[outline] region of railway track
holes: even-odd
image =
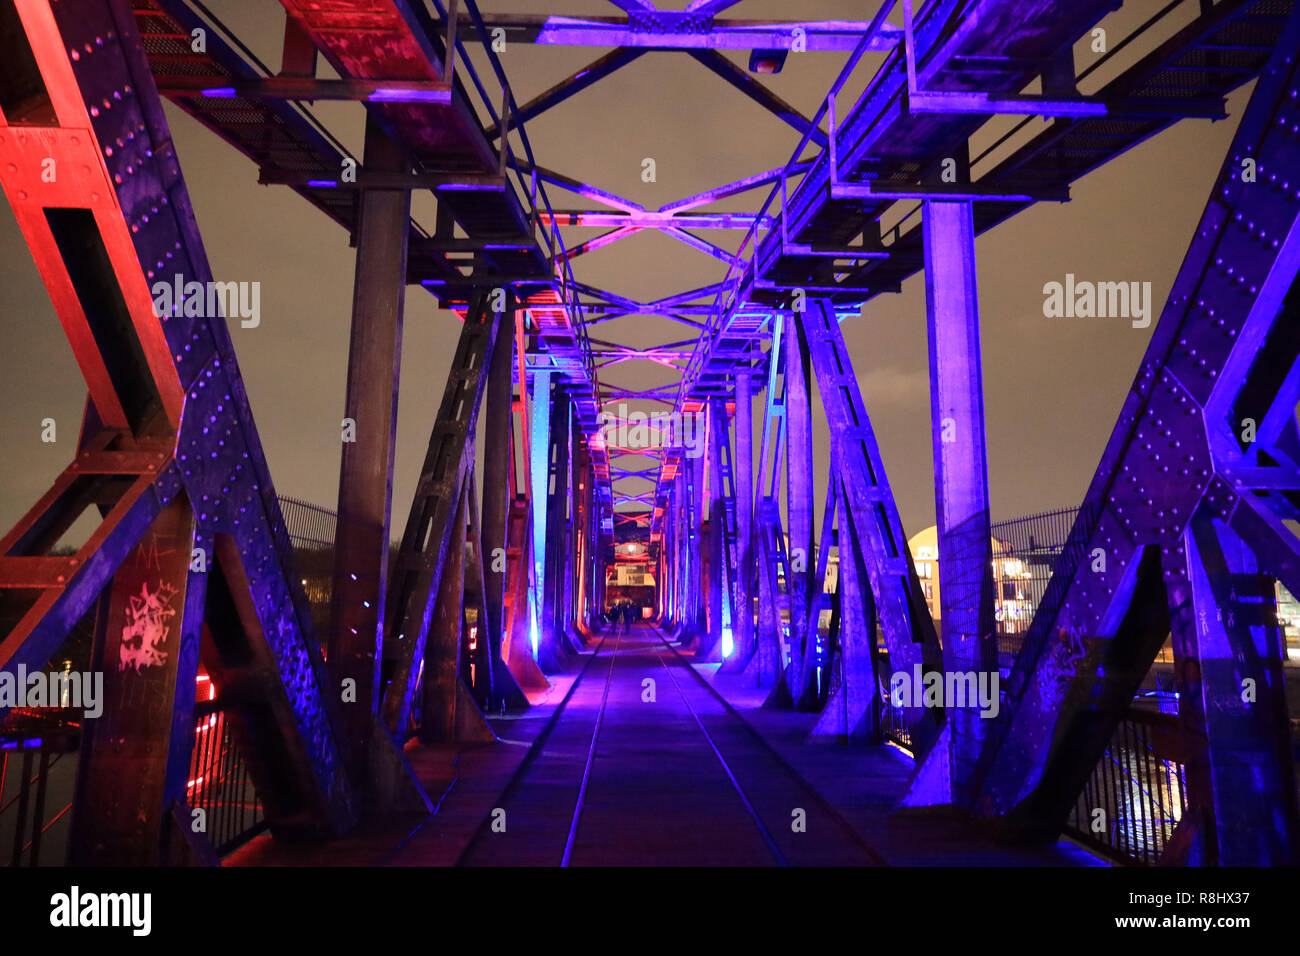
[[[460,866],[705,865],[786,866],[815,865],[882,865],[886,862],[814,788],[749,726],[656,628],[640,625],[630,634],[604,637],[509,783],[492,814],[483,821],[456,861]]]

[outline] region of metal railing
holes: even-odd
[[[474,0],[462,0],[473,22],[484,52],[501,87],[502,107],[499,115],[455,27],[456,0],[446,5],[440,0],[430,0],[444,25],[445,33],[441,37],[434,32],[431,38],[444,45],[449,35],[457,55],[454,61],[462,73],[467,73],[479,98],[476,109],[486,112],[489,124],[499,130],[504,167],[513,171],[520,191],[529,197],[531,221],[536,229],[540,215],[539,198],[548,216],[548,225],[543,231],[550,260],[560,265],[558,275],[561,303],[568,313],[585,369],[593,389],[593,395],[598,401],[599,389],[594,358],[582,316],[577,285],[572,272],[570,259],[547,192],[541,181],[533,151],[523,123],[510,124],[510,117],[519,114],[519,109],[500,61],[492,46],[491,35]],[[527,163],[520,163],[508,141],[512,132],[518,134]]]
[[[884,740],[892,742],[910,753],[912,752],[912,742],[908,728],[904,709],[894,705],[887,691],[881,695],[879,736]]]
[[[72,804],[78,766],[77,755],[79,735],[76,731],[61,731],[38,737],[16,736],[0,741],[0,866],[62,865],[66,863]]]
[[[677,401],[679,407],[687,397],[708,357],[712,339],[719,330],[727,315],[741,307],[739,295],[746,273],[753,270],[768,212],[779,195],[783,199],[782,218],[787,215],[788,190],[787,181],[791,176],[808,172],[818,159],[829,155],[829,146],[816,159],[800,160],[801,156],[811,141],[814,131],[820,131],[822,121],[829,113],[835,99],[842,91],[893,7],[895,0],[891,0],[879,9],[835,81],[784,167],[778,174],[776,182],[741,242],[715,295],[714,306],[706,319],[705,328],[683,374]]]
[[[291,539],[296,548],[322,548],[333,549],[336,540],[337,522],[336,513],[320,506],[287,496],[279,496],[282,513]]]
[[[1078,512],[1078,508],[1066,508],[1020,517],[990,525],[991,536],[1001,545],[994,558],[996,572],[998,615],[996,620],[999,660],[1004,679],[1009,674],[1011,662],[1022,647],[1030,624],[1045,595],[1056,562],[1065,546]]]
[[[226,855],[266,829],[263,808],[246,765],[231,736],[229,725],[218,699],[195,702],[195,736],[187,785],[187,803],[191,810],[203,810],[206,838],[220,856]]]
[[[332,595],[334,554],[337,529],[337,515],[333,511],[292,497],[280,496],[279,501],[286,528],[295,551],[295,565],[308,602],[317,634],[323,638],[327,633]]]
[[[1154,865],[1165,852],[1188,804],[1185,764],[1162,748],[1159,742],[1179,733],[1177,715],[1133,708],[1119,724],[1107,748],[1083,788],[1063,827],[1064,833],[1107,858],[1126,865]],[[911,753],[913,748],[903,709],[893,705],[887,694],[881,695],[879,736]]]
[[[1179,733],[1177,716],[1132,708],[1116,729],[1109,746],[1094,769],[1067,820],[1064,831],[1079,842],[1117,862],[1149,866],[1157,862],[1168,845],[1188,803],[1185,765],[1174,755],[1164,750],[1159,741]]]

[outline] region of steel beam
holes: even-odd
[[[542,493],[545,504],[545,539],[543,543],[544,579],[538,660],[545,672],[554,673],[566,667],[573,651],[568,635],[565,597],[568,575],[568,501],[570,441],[569,399],[562,387],[552,390],[550,406],[547,410],[535,405],[535,413],[549,413],[549,444],[545,449],[547,460],[547,475],[540,489],[534,487],[534,493]]]
[[[941,626],[944,671],[948,674],[975,675],[996,685],[998,670],[995,624],[985,431],[973,214],[970,202],[926,202],[924,212],[931,419],[940,578]],[[982,716],[979,698],[948,707],[951,801],[964,806],[970,800],[975,764],[988,733],[989,721]],[[946,759],[937,753],[929,759]]]
[[[330,670],[337,687],[352,687],[356,700],[343,708],[343,728],[349,773],[358,781],[366,768],[370,726],[379,708],[382,652],[389,569],[391,504],[397,418],[402,325],[407,263],[407,222],[410,217],[410,193],[404,190],[366,191],[360,195],[361,214],[358,232],[339,485],[328,657]],[[365,164],[378,172],[404,173],[409,160],[368,113],[365,136]]]
[[[386,619],[384,665],[390,678],[383,702],[383,720],[396,741],[405,742],[410,733],[412,708],[440,584],[451,543],[466,472],[473,460],[473,439],[488,377],[486,369],[498,334],[505,334],[500,315],[488,311],[481,296],[467,313],[436,418],[399,551],[398,566],[392,580],[390,608]]]
[[[482,508],[480,521],[484,591],[485,618],[500,641],[505,623],[504,610],[508,562],[507,557],[511,490],[514,467],[512,435],[513,377],[514,339],[510,333],[515,327],[515,313],[512,307],[506,310],[490,361],[484,411],[483,476]]]
[[[1255,556],[1236,534],[1207,509],[1191,521],[1184,537],[1192,613],[1180,622],[1194,628],[1199,697],[1195,704],[1204,723],[1192,737],[1205,739],[1208,780],[1213,799],[1213,830],[1209,836],[1210,861],[1223,866],[1260,866],[1293,865],[1300,856],[1300,825],[1284,672],[1285,644],[1278,622],[1273,578],[1263,573]]]
[[[639,58],[646,51],[635,49],[616,49],[595,60],[519,107],[512,118],[512,123],[518,125],[530,120]],[[499,138],[500,129],[489,136],[493,139]]]
[[[941,669],[940,650],[931,617],[923,598],[880,453],[833,307],[823,299],[811,299],[803,320],[816,379],[831,436],[832,452],[844,490],[843,511],[858,537],[892,672],[914,674],[919,667],[923,673]],[[918,759],[922,759],[936,741],[942,721],[942,708],[925,707],[915,698],[903,709]],[[873,681],[874,664],[870,657],[848,656],[851,647],[846,645],[843,665],[848,686],[862,686]],[[854,728],[867,716],[862,712],[848,712],[847,725]],[[826,706],[843,706],[833,696]]]
[[[489,29],[502,28],[508,41],[551,46],[634,47],[664,50],[790,50],[801,42],[807,52],[845,52],[854,50],[871,24],[864,21],[816,21],[737,19],[712,19],[709,29],[678,32],[639,29],[623,17],[580,17],[516,14],[484,14],[484,23]],[[902,29],[886,24],[868,46],[871,51],[886,52],[896,46]],[[461,29],[473,29],[473,21],[464,16]]]
[[[207,573],[191,572],[190,561],[195,539],[195,521],[187,499],[176,498],[158,516],[114,576],[107,601],[101,601],[89,671],[103,677],[100,717],[84,721],[73,804],[74,812],[69,844],[69,864],[81,866],[164,865],[166,844],[180,841],[172,820],[173,808],[186,809],[186,783],[194,737],[193,708]]]
[[[731,627],[727,535],[727,519],[723,470],[723,443],[727,441],[727,417],[725,401],[714,397],[708,402],[707,447],[709,532],[708,536],[707,619],[708,628],[696,653],[698,659],[717,662],[722,660],[724,631]]]
[[[787,688],[793,701],[801,688],[807,641],[815,640],[815,635],[809,635],[807,610],[814,574],[814,497],[811,384],[808,378],[810,358],[800,316],[795,317],[784,355],[784,386],[786,449],[786,501],[788,544],[787,587],[790,598],[789,627],[790,658],[785,677]]]
[[[752,538],[753,532],[754,477],[752,392],[752,378],[748,363],[742,363],[735,378],[735,455],[732,468],[734,485],[737,547],[737,575],[735,587],[735,605],[732,616],[734,639],[734,652],[722,667],[727,671],[743,671],[755,652],[753,607],[754,553]]]
[[[239,634],[231,636],[232,645],[267,662],[245,712],[232,721],[252,730],[245,753],[251,769],[277,756],[276,775],[254,773],[269,814],[279,828],[342,830],[354,819],[353,793],[340,761],[335,697],[328,687],[304,596],[291,572],[292,552],[231,343],[229,328],[219,309],[173,309],[164,319],[153,307],[154,279],[207,284],[212,278],[164,115],[130,8],[125,4],[51,4],[37,0],[15,6],[33,55],[29,63],[52,106],[43,118],[58,125],[20,127],[17,135],[5,134],[1,175],[20,224],[32,210],[71,254],[61,263],[39,263],[71,339],[77,326],[100,331],[74,343],[74,353],[89,345],[119,359],[136,352],[130,367],[109,360],[107,375],[85,365],[100,422],[131,442],[130,428],[175,448],[155,463],[156,472],[128,491],[84,548],[67,588],[48,591],[0,649],[0,661],[29,656],[73,623],[66,616],[88,606],[160,509],[183,488],[204,541],[227,554],[221,566],[241,611]],[[51,192],[20,197],[12,188],[25,171],[24,141],[34,148],[50,142],[79,149],[77,175],[60,177]],[[77,281],[84,300],[44,274],[48,265]],[[104,95],[111,94],[112,109],[101,108]],[[100,405],[105,390],[118,394]]]
[[[1201,701],[1180,702],[1180,725],[1189,730],[1192,796],[1199,803],[1187,817],[1202,819],[1201,836],[1178,847],[1183,857],[1193,841],[1204,859],[1219,851],[1232,860],[1294,856],[1294,823],[1287,808],[1277,818],[1282,826],[1246,836],[1229,816],[1258,797],[1222,791],[1235,772],[1216,762],[1207,735],[1217,731],[1221,758],[1244,748],[1261,761],[1259,781],[1279,775],[1271,716],[1256,714],[1243,721],[1224,657],[1254,649],[1250,676],[1270,691],[1259,696],[1266,713],[1273,705],[1266,618],[1252,561],[1218,525],[1226,525],[1268,574],[1298,586],[1296,535],[1282,525],[1293,509],[1282,494],[1294,467],[1284,448],[1241,440],[1244,418],[1269,420],[1268,406],[1279,400],[1294,415],[1289,379],[1295,360],[1296,279],[1300,272],[1300,197],[1279,178],[1242,176],[1247,158],[1264,170],[1287,168],[1295,163],[1296,85],[1300,67],[1293,54],[1300,42],[1300,11],[1293,10],[1251,97],[1127,399],[1011,675],[1003,717],[981,756],[982,781],[975,808],[1010,830],[1050,839],[1127,712],[1133,692],[1172,625],[1181,686]],[[1131,591],[1152,573],[1143,567],[1153,553],[1161,555],[1162,593],[1138,605]],[[1221,627],[1217,616],[1253,602],[1251,621]],[[1151,617],[1149,641],[1130,627],[1128,616],[1142,612]],[[1239,465],[1253,473],[1250,489],[1229,476]],[[1237,597],[1222,598],[1224,577],[1241,582]],[[1280,486],[1266,487],[1271,468]],[[1213,518],[1212,535],[1201,522]]]
[[[879,654],[877,650],[876,609],[860,538],[855,523],[844,516],[839,523],[839,577],[837,592],[840,608],[839,652],[835,660],[835,688],[811,733],[813,737],[823,736],[854,743],[878,742],[882,695]],[[839,492],[842,500],[847,500],[842,483]]]

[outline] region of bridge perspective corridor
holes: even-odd
[[[0,857],[15,865],[1028,865],[1274,866],[1300,863],[1299,718],[1287,703],[1296,628],[1282,609],[1300,592],[1300,11],[1294,0],[825,0],[861,18],[741,17],[747,0],[694,0],[674,11],[647,0],[613,0],[602,14],[486,12],[470,0],[0,0],[0,178],[20,241],[70,349],[80,422],[56,422],[68,454],[0,540]],[[1209,196],[1191,197],[1168,299],[1143,303],[1143,282],[1042,282],[1042,318],[1103,317],[1146,343],[1082,499],[1052,541],[993,533],[980,280],[1022,264],[976,257],[977,238],[1060,205],[1117,158],[1192,121],[1229,119],[1232,135],[1205,155]],[[655,205],[555,168],[565,157],[613,166],[612,116],[590,121],[580,142],[532,137],[553,109],[647,56],[722,81],[776,128],[783,163]],[[216,276],[185,170],[253,177],[308,210],[354,261],[346,369],[304,361],[322,319],[298,305],[259,315],[260,279]],[[248,329],[272,320],[298,335],[283,376],[338,377],[345,403],[327,410],[329,442],[301,443],[304,471],[340,476],[334,510],[280,496],[267,453],[286,438],[283,409],[252,403]],[[913,277],[929,407],[919,454],[884,455],[865,379],[891,371],[846,335]],[[673,258],[634,255],[647,296],[602,287],[593,254],[642,234],[704,261],[713,281],[680,289]],[[409,494],[398,494],[398,379],[429,382],[434,359],[449,365],[439,401],[416,411],[429,440]],[[407,292],[441,311],[449,335],[430,352],[402,347]],[[776,74],[828,63],[805,112],[775,93]],[[573,57],[573,73],[524,99],[522,78],[541,54]],[[910,491],[921,468],[936,527],[906,528],[897,488]],[[210,154],[180,148],[170,123],[182,117],[212,134]],[[681,135],[726,113],[703,96]],[[36,312],[6,307],[6,331],[29,333]],[[21,433],[54,445],[55,421],[39,417]],[[624,121],[652,108],[646,91],[618,105]],[[30,450],[12,447],[5,467],[28,477]],[[259,208],[245,228],[284,236]],[[642,184],[656,183],[655,158],[638,159]],[[714,175],[714,157],[693,146],[692,163]],[[1029,419],[1052,397],[1023,400]]]
[[[693,666],[691,656],[651,623],[600,635],[577,664],[558,701],[533,718],[542,726],[531,741],[518,740],[518,720],[491,719],[501,740],[520,749],[505,767],[475,777],[491,789],[466,794],[447,784],[446,767],[425,763],[431,788],[447,787],[433,817],[409,816],[414,828],[373,827],[327,850],[329,862],[355,865],[564,866],[871,866],[949,861],[970,865],[1099,865],[1098,859],[1064,841],[1054,848],[1029,851],[1001,847],[981,833],[948,820],[920,815],[897,819],[891,813],[912,764],[900,749],[885,755],[863,753],[855,766],[828,744],[814,760],[797,752],[812,715],[762,712],[761,699],[707,665]],[[316,864],[326,860],[315,849],[284,849],[262,836],[229,858],[228,865]],[[825,776],[829,798],[805,774]],[[857,776],[858,792],[843,788],[845,773]],[[788,748],[804,767],[795,767],[782,753]],[[834,804],[838,798],[851,808],[845,813]],[[881,850],[867,837],[875,833]]]

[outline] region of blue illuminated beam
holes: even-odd
[[[547,498],[546,490],[549,482],[547,459],[550,447],[550,396],[553,371],[540,369],[533,372],[533,399],[529,441],[530,505],[533,546],[529,593],[529,638],[534,658],[538,655],[540,643],[539,621],[543,600],[545,573]]]

